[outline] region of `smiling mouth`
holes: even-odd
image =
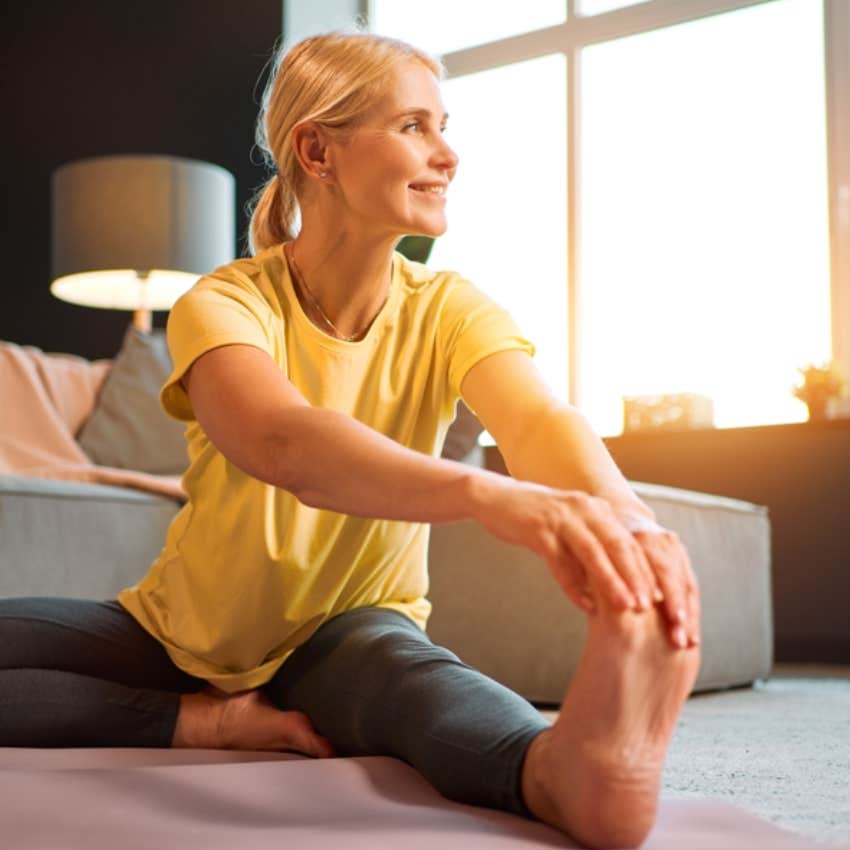
[[[440,196],[444,196],[447,188],[444,184],[412,184],[408,187],[415,191]]]

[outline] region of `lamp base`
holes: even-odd
[[[152,327],[152,311],[139,309],[133,312],[133,316],[132,325],[142,332],[147,334],[151,333]]]

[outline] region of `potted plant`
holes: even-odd
[[[839,398],[844,394],[845,382],[837,366],[833,361],[819,366],[811,364],[797,370],[802,374],[802,384],[792,388],[793,395],[804,402],[808,408],[810,420],[822,420],[827,418],[827,412],[830,400]]]

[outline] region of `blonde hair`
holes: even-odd
[[[292,130],[304,120],[313,120],[330,134],[341,134],[354,125],[386,92],[397,64],[410,58],[420,61],[440,79],[444,76],[444,68],[437,59],[405,42],[372,34],[339,32],[316,36],[303,40],[287,50],[278,47],[263,95],[254,139],[273,175],[255,194],[248,206],[249,217],[248,246],[252,255],[268,247],[295,238],[299,217],[298,194],[301,188],[303,173],[292,143]]]

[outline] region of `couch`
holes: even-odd
[[[0,342],[0,354],[37,364],[26,380],[37,385],[38,416],[55,415],[55,430],[67,429],[61,461],[13,463],[8,458],[19,457],[28,426],[20,417],[0,434],[0,597],[40,595],[106,599],[140,579],[161,547],[168,524],[180,506],[178,478],[185,463],[181,424],[169,420],[158,408],[157,391],[171,367],[162,334],[145,335],[131,328],[114,360],[93,363]],[[558,704],[579,658],[585,618],[563,595],[543,562],[529,551],[500,542],[472,521],[432,527],[429,563],[433,609],[428,634],[474,666],[541,706]],[[742,686],[769,675],[773,659],[770,596],[770,526],[766,508],[748,502],[633,481],[634,490],[655,510],[661,523],[677,531],[688,549],[701,587],[703,606],[703,660],[695,691]],[[480,465],[483,455],[475,440],[481,427],[461,404],[443,455]],[[62,397],[63,387],[85,384],[89,404],[71,406]],[[10,361],[0,359],[0,397],[16,385],[2,371]],[[17,399],[1,398],[7,410]],[[62,379],[50,381],[55,368]]]

